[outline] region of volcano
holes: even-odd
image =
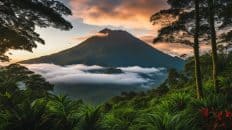
[[[121,30],[116,30],[104,29],[97,33],[101,35],[96,35],[89,38],[83,42],[76,46],[66,50],[53,54],[41,57],[20,62],[25,64],[46,63],[52,63],[58,65],[68,65],[77,64],[94,65],[98,65],[106,67],[125,67],[130,66],[153,67],[160,67],[180,69],[183,68],[184,62],[182,59],[168,55],[150,46],[141,40],[135,37],[131,34],[125,31]]]

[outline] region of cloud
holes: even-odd
[[[123,72],[124,73],[114,74],[107,74],[98,72],[98,73],[91,72],[91,70],[102,70],[106,69],[106,68],[99,66],[88,66],[80,64],[74,65],[64,66],[60,66],[52,64],[24,64],[24,66],[25,66],[31,70],[41,75],[45,78],[50,82],[56,84],[62,83],[69,84],[114,84],[125,85],[140,84],[144,84],[148,83],[152,81],[152,79],[143,78],[140,74],[149,74],[147,75],[156,74],[160,74],[163,69],[164,68],[143,68],[136,66],[133,67],[117,68],[122,70]]]
[[[138,36],[140,37],[138,38],[145,42],[149,45],[159,50],[172,56],[177,56],[182,57],[184,55],[188,56],[186,57],[193,56],[193,48],[189,46],[177,43],[157,43],[153,44],[153,41],[155,37],[156,36],[151,33],[149,33],[147,34]],[[183,58],[185,58],[184,56]]]
[[[138,66],[135,66],[131,67],[122,67],[118,69],[120,69],[124,71],[124,72],[139,73],[149,74],[152,73],[158,73],[162,70],[166,70],[163,68],[153,68],[155,67],[149,68],[143,68]]]
[[[108,33],[102,33],[94,31],[87,34],[88,35],[81,36],[77,36],[73,38],[72,37],[72,41],[77,42],[75,41],[82,42],[89,38],[94,36],[101,37],[107,37],[108,35]]]
[[[156,34],[150,33],[146,33],[148,34],[138,36],[139,38],[140,39],[145,42],[151,44],[152,44],[153,41],[156,36]]]
[[[182,57],[184,55],[186,56],[182,58],[187,58],[193,56],[193,48],[189,46],[178,43],[157,43],[155,44],[148,44],[155,48],[164,52],[173,56],[177,56]],[[203,54],[204,54],[210,51],[211,48],[210,45],[206,44],[201,44],[200,47],[200,53]]]
[[[153,41],[157,34],[158,33],[153,33],[152,31],[145,34],[138,36],[139,38],[140,39],[145,42],[149,45],[163,52],[173,56],[179,56],[177,57],[187,58],[193,56],[193,48],[190,46],[178,43],[168,43],[162,42],[153,44]],[[211,50],[211,46],[207,44],[200,44],[200,54],[204,54],[209,52]]]
[[[122,26],[123,27],[129,28],[152,29],[152,25],[149,21],[150,16],[161,9],[167,8],[168,6],[165,0],[132,0],[134,1],[128,0],[71,0],[70,5],[74,15],[74,18],[79,18],[83,19],[83,22],[87,24],[93,25],[104,26],[109,25],[118,27]]]

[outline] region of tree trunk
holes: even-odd
[[[199,34],[200,24],[199,7],[199,0],[195,0],[195,24],[196,28],[195,26],[194,44],[194,52],[195,66],[195,70],[196,86],[196,90],[197,98],[202,98],[203,96],[202,84],[201,71],[200,65],[199,52]]]
[[[218,72],[217,57],[217,46],[216,37],[215,22],[215,18],[214,20],[215,13],[214,0],[208,0],[209,16],[210,29],[211,33],[211,41],[212,51],[212,55],[213,71],[213,79],[214,87],[216,92],[219,92],[218,80],[217,78]]]

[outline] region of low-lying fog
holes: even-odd
[[[54,92],[58,94],[65,94],[71,97],[71,98],[82,99],[90,103],[96,104],[101,103],[106,100],[113,96],[120,95],[121,92],[126,91],[126,92],[133,91],[145,91],[154,87],[158,86],[166,77],[166,73],[167,73],[165,68],[143,68],[138,66],[113,68],[98,66],[96,65],[92,66],[88,66],[81,64],[72,65],[64,66],[60,66],[52,64],[27,64],[23,66],[25,66],[36,73],[40,74],[45,78],[51,83],[55,85]]]

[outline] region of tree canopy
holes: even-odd
[[[35,30],[36,27],[46,28],[47,27],[52,27],[57,28],[63,30],[68,30],[72,28],[71,23],[66,20],[63,16],[67,16],[72,14],[70,9],[60,2],[55,0],[0,0],[0,60],[5,61],[10,59],[4,54],[10,49],[19,50],[23,50],[32,51],[32,49],[37,47],[37,43],[41,43],[44,44],[45,42]]]
[[[181,43],[193,46],[193,38],[195,25],[194,22],[194,5],[193,0],[168,0],[168,4],[171,5],[169,9],[162,10],[152,16],[150,20],[154,23],[152,24],[157,24],[160,20],[165,21],[162,28],[159,31],[158,38],[154,39],[154,43],[159,42]],[[232,29],[231,25],[232,23],[232,13],[231,15],[232,7],[232,1],[228,0],[218,0],[214,2],[215,6],[215,14],[216,28],[218,37],[217,41],[219,42],[217,43],[223,43],[227,42],[228,44],[227,45],[231,44],[232,38],[231,39]],[[208,42],[210,38],[210,27],[208,19],[209,13],[207,2],[207,0],[201,0],[200,5],[200,39],[200,43],[208,43]]]

